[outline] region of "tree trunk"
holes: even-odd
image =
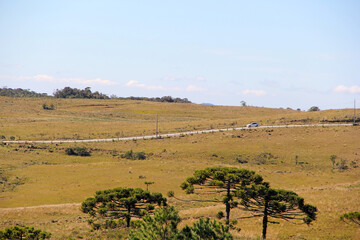
[[[131,218],[130,211],[132,209],[128,208],[128,214],[126,216],[126,221],[127,227],[130,227],[130,222]]]
[[[229,204],[230,198],[230,182],[228,182],[227,189],[226,204],[226,224],[229,225],[230,213],[230,202]]]
[[[265,205],[264,210],[263,223],[263,227],[262,238],[265,239],[266,239],[267,226],[268,220],[268,200],[266,196],[265,198]]]

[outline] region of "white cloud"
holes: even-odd
[[[139,82],[134,80],[130,80],[126,85],[126,86],[131,87],[135,87],[142,88],[150,90],[154,90],[167,91],[178,91],[182,89],[176,88],[166,88],[162,86],[147,85],[145,84],[139,83]]]
[[[350,86],[352,87],[347,87],[343,85],[340,85],[336,86],[333,90],[334,92],[343,93],[347,93],[356,94],[360,93],[360,87],[356,85]]]
[[[194,85],[189,85],[186,89],[186,91],[206,91],[206,89],[198,87]]]
[[[163,80],[166,81],[174,81],[177,79],[174,77],[170,76],[167,76],[163,77]]]
[[[44,74],[39,74],[37,75],[32,77],[33,79],[41,81],[41,80],[48,81],[53,81],[54,79],[54,77]]]
[[[205,81],[207,79],[204,77],[200,76],[195,79],[198,81]]]
[[[31,76],[23,76],[17,77],[17,79],[22,80],[30,80],[40,82],[60,83],[74,84],[87,85],[108,85],[108,86],[112,85],[116,85],[118,83],[109,80],[105,80],[100,78],[93,79],[73,78],[55,78],[55,77],[44,74],[37,74],[39,75]]]
[[[263,90],[253,90],[247,89],[243,91],[242,90],[242,94],[246,95],[250,95],[248,94],[252,95],[261,96],[266,95],[266,92]]]

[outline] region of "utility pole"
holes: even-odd
[[[157,113],[156,120],[156,137],[158,137],[158,115]]]

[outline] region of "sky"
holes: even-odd
[[[133,96],[150,97],[172,96],[186,98],[195,103],[211,103],[217,105],[241,106],[241,100],[252,106],[279,108],[308,109],[312,106],[317,106],[321,109],[352,108],[355,102],[360,106],[360,0],[301,0],[296,1],[262,0],[251,1],[233,0],[222,1],[204,0],[161,1],[135,0],[130,1],[114,0],[40,0],[0,0],[0,87],[31,89],[37,92],[52,94],[56,90],[69,86],[75,88],[91,87],[92,91],[123,97]]]

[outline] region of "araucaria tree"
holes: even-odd
[[[228,230],[230,226],[225,226],[221,223],[215,220],[211,220],[208,218],[201,218],[190,226],[186,225],[183,229],[178,229],[178,224],[180,223],[181,219],[174,207],[169,206],[157,208],[152,217],[148,214],[145,215],[139,227],[132,230],[127,238],[130,240],[188,240],[232,240],[233,238],[231,234]]]
[[[352,224],[356,226],[360,227],[360,212],[358,212],[354,211],[356,212],[351,212],[343,214],[343,215],[339,218],[343,221],[349,224]]]
[[[317,207],[304,203],[304,199],[296,194],[295,192],[278,189],[273,189],[269,187],[269,183],[264,183],[245,188],[237,193],[237,197],[241,199],[240,205],[246,210],[253,212],[252,217],[263,217],[263,227],[262,236],[264,240],[266,238],[267,226],[268,223],[277,223],[268,219],[272,218],[281,219],[295,223],[303,223],[310,224],[316,217]]]
[[[135,189],[131,188],[117,188],[101,191],[97,191],[94,197],[89,198],[85,200],[82,204],[81,208],[82,212],[87,213],[101,221],[102,220],[106,220],[125,219],[127,227],[131,226],[130,225],[131,217],[139,217],[143,216],[145,212],[152,212],[156,206],[166,206],[166,198],[163,197],[161,193],[151,193],[142,189],[138,188]]]
[[[220,202],[225,204],[226,218],[226,224],[229,224],[230,216],[230,210],[238,205],[235,196],[238,191],[246,186],[249,186],[253,184],[258,184],[262,183],[262,177],[254,172],[246,169],[241,169],[234,167],[210,167],[203,170],[197,170],[192,177],[187,178],[186,181],[181,184],[181,188],[186,191],[187,194],[208,194],[213,196],[212,199],[202,200],[198,200],[200,201],[209,202],[220,203]],[[223,199],[218,199],[219,194]]]

